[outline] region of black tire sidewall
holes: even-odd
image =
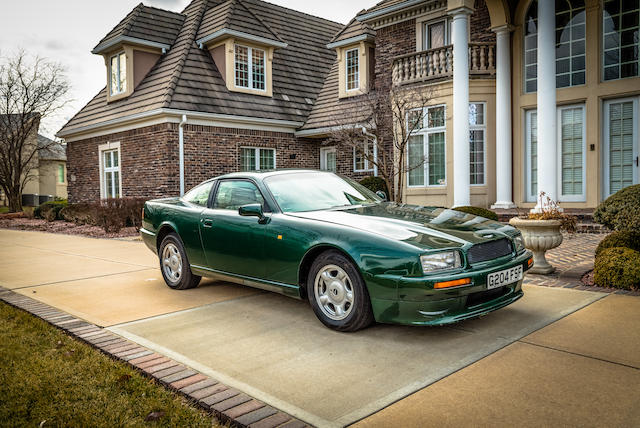
[[[338,251],[327,251],[316,258],[311,267],[309,273],[307,280],[307,295],[313,310],[318,319],[326,326],[337,331],[349,332],[359,330],[371,324],[372,320],[372,316],[370,299],[366,285],[358,270],[350,260]],[[348,275],[351,281],[354,291],[354,302],[352,311],[347,317],[341,320],[334,320],[328,317],[321,309],[316,301],[314,287],[315,279],[319,271],[325,266],[333,264],[341,267]]]
[[[161,272],[166,285],[173,289],[180,290],[191,288],[193,288],[194,275],[191,272],[186,252],[182,243],[178,236],[173,233],[169,233],[162,241],[158,254]],[[170,243],[173,243],[177,248],[182,259],[182,274],[178,282],[174,283],[167,278],[162,263],[162,256],[165,246]]]

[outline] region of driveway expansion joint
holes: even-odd
[[[143,374],[153,379],[161,385],[187,398],[194,404],[210,412],[223,423],[227,423],[232,426],[258,428],[273,428],[281,426],[305,427],[307,424],[234,388],[229,387],[206,375],[177,362],[98,326],[75,317],[46,304],[0,286],[0,300],[12,306],[25,311],[49,323],[73,337],[86,343],[114,359],[127,363]]]

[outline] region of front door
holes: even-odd
[[[224,180],[219,183],[211,209],[204,210],[201,216],[200,226],[204,250],[209,268],[219,272],[227,273],[255,278],[264,278],[264,238],[265,226],[258,223],[258,217],[244,217],[239,215],[238,210],[241,206],[258,203],[262,204],[264,210],[266,205],[261,193],[255,184],[248,180]]]
[[[608,197],[623,188],[639,182],[639,163],[640,141],[638,130],[639,119],[638,112],[638,97],[607,101],[604,105],[604,145],[603,150],[604,166],[604,188],[603,197]]]

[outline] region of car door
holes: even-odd
[[[244,217],[239,215],[238,209],[244,205],[259,203],[263,205],[263,210],[268,211],[263,197],[259,189],[252,181],[244,179],[220,180],[210,208],[205,209],[201,215],[200,227],[203,247],[209,268],[216,271],[255,278],[264,278],[264,240],[265,226],[259,223],[257,217]]]

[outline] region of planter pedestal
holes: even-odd
[[[524,239],[525,247],[533,252],[534,264],[529,273],[540,274],[546,275],[554,272],[555,268],[547,261],[545,255],[546,251],[557,247],[563,242],[563,237],[560,231],[561,222],[558,220],[532,220],[513,217],[509,223],[521,231]]]

